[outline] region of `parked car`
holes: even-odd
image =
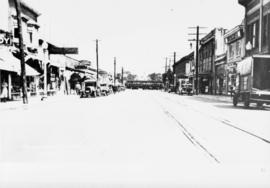
[[[185,94],[189,95],[193,95],[193,88],[192,84],[188,83],[184,83],[186,84],[182,84],[181,89],[180,87],[179,92],[181,95]]]
[[[100,86],[101,94],[104,95],[109,95],[110,93],[110,89],[109,85],[105,83],[101,83]]]
[[[98,87],[97,81],[93,80],[84,80],[86,81],[82,82],[82,87],[80,92],[80,96],[81,98],[86,97],[94,97],[99,96],[101,95],[101,91],[99,85]]]

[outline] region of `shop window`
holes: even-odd
[[[263,24],[262,28],[263,26],[262,44],[264,46],[266,46],[268,41],[268,31],[269,33],[268,28],[268,15],[265,15],[263,18]]]
[[[258,42],[259,36],[259,20],[257,20],[257,21],[249,25],[248,25],[247,29],[248,31],[247,38],[247,42],[251,42],[252,46],[252,48],[257,48],[258,46],[259,40]]]
[[[233,53],[233,45],[231,43],[229,46],[229,58],[233,58],[234,54]]]
[[[29,39],[30,43],[33,43],[33,33],[31,32],[29,32]]]
[[[14,28],[14,36],[15,38],[19,38],[19,29],[18,28]]]
[[[237,57],[241,55],[241,52],[240,41],[237,41],[236,44],[236,48],[235,46],[236,50],[236,55]]]
[[[252,47],[255,48],[256,44],[256,24],[255,22],[252,26]]]

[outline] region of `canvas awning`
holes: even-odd
[[[7,50],[0,49],[0,70],[3,70],[12,72],[16,72],[17,74],[21,74],[21,67],[20,60],[16,58],[12,55],[12,53]],[[29,65],[25,64],[26,74],[26,76],[37,76],[41,74],[39,73],[31,67]]]
[[[237,66],[237,73],[240,73],[240,75],[246,75],[251,73],[252,69],[252,67],[253,57],[248,57],[238,63]]]

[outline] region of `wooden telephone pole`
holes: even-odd
[[[96,60],[97,72],[96,70],[97,78],[96,76],[97,80],[97,84],[99,80],[99,60],[98,47],[98,42],[99,42],[97,38],[96,41]]]
[[[196,95],[198,95],[199,91],[199,72],[198,68],[199,60],[199,41],[200,43],[199,35],[202,35],[206,33],[200,33],[200,29],[206,28],[207,27],[202,27],[198,26],[196,27],[189,27],[189,29],[196,29],[196,33],[189,33],[189,35],[196,35],[196,39],[191,39],[187,41],[195,41],[196,43],[196,57],[194,58],[196,58],[195,62],[196,60],[195,67],[195,72],[196,76],[195,79],[197,81],[193,83],[195,83]]]
[[[21,79],[22,89],[23,99],[23,103],[26,104],[28,103],[27,91],[26,88],[27,88],[26,81],[25,62],[24,53],[24,45],[22,31],[21,11],[21,4],[20,0],[15,0],[15,6],[17,14],[17,20],[19,36],[19,46],[20,52],[21,70]]]
[[[175,70],[176,58],[176,52],[174,52],[174,57],[173,62],[174,60],[173,64],[174,65],[173,68],[174,84],[175,88],[176,86],[176,74]]]
[[[121,82],[123,86],[124,83],[124,68],[122,67],[121,78]]]
[[[116,57],[114,57],[114,87],[116,83]]]

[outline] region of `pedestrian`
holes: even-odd
[[[81,90],[81,86],[79,82],[77,82],[75,86],[77,96],[78,95],[79,95]]]
[[[6,82],[3,82],[2,86],[2,90],[1,97],[0,97],[3,102],[7,102],[6,101],[8,97],[8,87],[7,89],[8,86]]]

